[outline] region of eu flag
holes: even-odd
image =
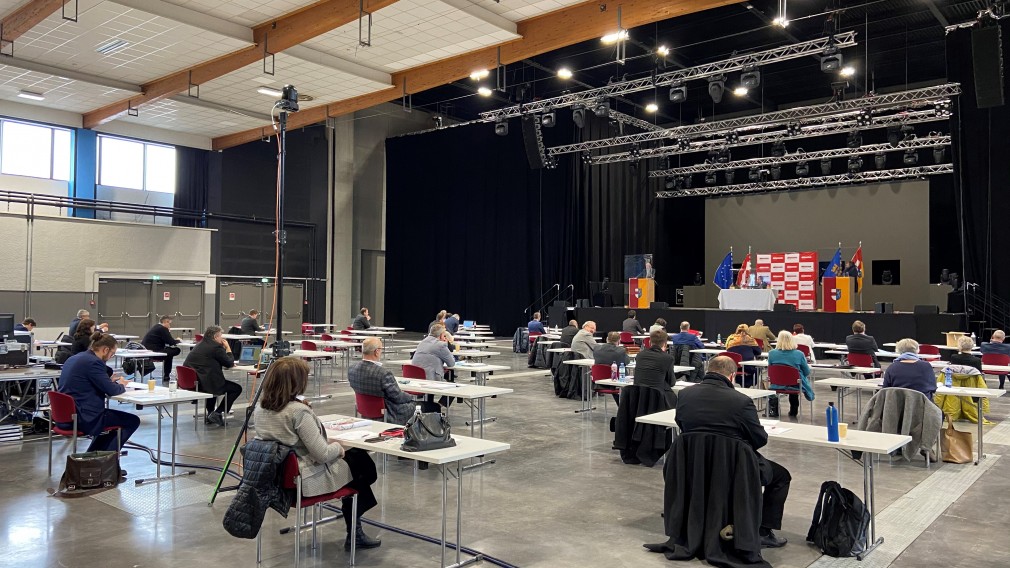
[[[729,289],[733,282],[732,273],[732,251],[729,251],[720,264],[714,276],[714,283],[721,289]]]

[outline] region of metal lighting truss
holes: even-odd
[[[819,151],[805,152],[797,152],[781,157],[767,157],[741,160],[724,163],[705,163],[696,165],[649,172],[649,177],[655,178],[660,177],[689,175],[696,173],[763,166],[769,166],[842,157],[847,157],[876,154],[882,152],[893,152],[943,146],[949,146],[951,142],[950,136],[942,135],[914,139],[899,142],[895,147],[887,143],[866,145],[856,148],[842,148]]]
[[[922,111],[900,112],[892,115],[880,116],[873,116],[869,125],[858,126],[856,119],[802,126],[797,134],[790,135],[788,130],[782,129],[739,136],[735,142],[729,142],[720,138],[703,140],[691,142],[685,150],[677,146],[665,146],[590,157],[586,162],[597,165],[682,154],[783,141],[804,139],[850,131],[856,129],[863,130],[896,125],[915,124],[949,120],[947,116],[931,110]],[[724,162],[722,170],[732,167]]]
[[[763,128],[801,120],[834,116],[855,115],[863,111],[922,106],[945,100],[962,92],[958,83],[950,83],[941,85],[899,92],[791,109],[712,122],[680,126],[662,130],[589,141],[549,148],[548,152],[550,156],[667,139],[679,139],[702,135],[708,136]]]
[[[654,131],[663,130],[663,128],[655,124],[642,119],[637,118],[615,110],[611,110],[610,113],[609,118],[614,121],[636,127],[644,131]]]
[[[888,170],[877,170],[855,173],[762,182],[661,191],[656,193],[656,198],[670,198],[694,196],[718,196],[745,193],[764,192],[808,188],[832,185],[842,185],[881,182],[949,173],[953,173],[953,165],[949,163]]]
[[[754,67],[820,54],[826,49],[832,46],[842,48],[856,45],[854,30],[828,37],[794,44],[764,51],[742,55],[716,62],[659,74],[639,79],[619,82],[602,87],[480,113],[482,119],[491,120],[507,118],[580,104],[592,103],[602,98],[617,96],[693,80],[697,80]]]

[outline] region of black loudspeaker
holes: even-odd
[[[936,305],[915,305],[913,309],[913,314],[939,314],[939,307]]]
[[[773,311],[778,312],[796,312],[796,305],[792,304],[776,303],[773,307]]]
[[[972,30],[972,46],[974,81],[976,93],[976,101],[979,108],[1001,107],[1004,103],[1002,46],[1000,26],[991,26]]]
[[[887,302],[876,302],[875,305],[875,313],[882,314],[888,314],[893,313],[893,303]]]
[[[576,302],[576,307],[581,308],[586,308],[591,307],[589,299],[577,299]]]
[[[541,169],[545,167],[546,163],[546,157],[541,151],[540,134],[540,124],[536,116],[530,115],[524,115],[521,119],[523,141],[530,168],[533,169]]]
[[[650,308],[653,309],[664,309],[669,308],[669,306],[668,302],[651,302],[650,304]]]

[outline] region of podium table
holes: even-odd
[[[824,312],[853,312],[854,310],[856,295],[855,290],[856,278],[848,277],[824,277],[822,283],[822,304]]]
[[[718,296],[719,302],[719,306],[721,310],[751,310],[770,311],[774,309],[774,305],[777,300],[777,292],[773,289],[768,288],[764,289],[724,289],[720,291]]]
[[[654,279],[650,278],[631,278],[629,281],[629,290],[628,307],[635,309],[642,309],[649,308],[654,299],[655,295],[654,291],[655,287]]]

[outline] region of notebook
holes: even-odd
[[[239,359],[238,364],[245,365],[254,365],[259,362],[261,353],[261,346],[245,345],[242,348]]]
[[[475,327],[476,324],[474,320],[464,320],[463,325],[463,329],[471,328]]]

